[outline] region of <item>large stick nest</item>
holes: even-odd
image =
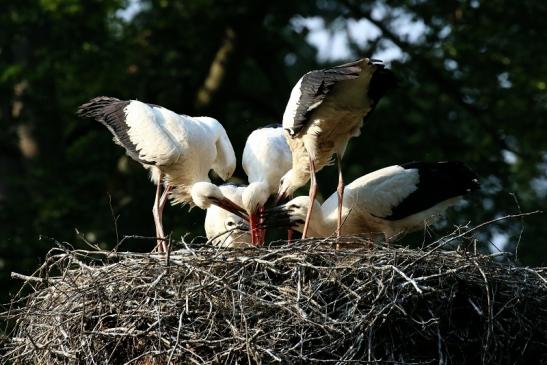
[[[525,268],[499,262],[497,255],[483,255],[462,250],[414,249],[377,245],[371,250],[363,238],[345,238],[354,245],[335,250],[329,240],[308,240],[289,245],[259,249],[219,250],[209,246],[187,247],[169,255],[73,250],[61,247],[52,250],[41,269],[33,276],[23,278],[32,289],[30,294],[19,297],[5,317],[14,327],[2,346],[4,359],[15,364],[26,363],[52,364],[71,363],[94,364],[234,363],[357,362],[363,363],[464,364],[545,363],[547,348],[547,270]]]

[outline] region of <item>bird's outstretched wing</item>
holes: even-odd
[[[283,118],[283,128],[288,131],[290,135],[295,135],[307,125],[310,113],[322,103],[336,83],[340,81],[349,80],[358,78],[361,71],[361,65],[362,59],[354,62],[322,70],[311,71],[305,74],[294,87],[291,93]]]
[[[416,190],[419,182],[419,175],[417,171],[412,169],[407,169],[398,165],[394,165],[374,171],[355,180],[345,187],[345,191],[344,204],[356,214],[369,214],[376,217],[385,219],[393,214],[394,209]],[[337,197],[333,193],[333,204]]]
[[[368,98],[369,107],[364,109],[369,110],[367,116],[374,109],[379,101],[385,94],[390,89],[396,86],[397,80],[394,74],[388,69],[386,69],[382,61],[373,59],[364,58],[353,62],[322,70],[318,70],[309,72],[302,77],[293,89],[283,117],[283,128],[287,130],[291,136],[298,134],[309,122],[310,114],[322,104],[328,97],[332,89],[338,82],[356,79],[365,74],[370,75],[370,81],[357,87],[365,87],[366,94]],[[367,102],[363,99],[363,103]]]
[[[355,180],[346,187],[345,193],[349,207],[357,213],[363,211],[375,217],[393,221],[402,219],[426,210],[438,204],[455,197],[462,196],[479,187],[476,175],[462,163],[457,161],[447,161],[445,162],[415,162],[387,167],[365,175]],[[332,197],[331,205],[335,204],[336,197]]]
[[[400,165],[406,170],[414,170],[418,174],[419,178],[416,188],[412,193],[407,196],[398,204],[392,208],[391,214],[382,218],[390,220],[399,220],[430,208],[444,201],[464,195],[479,188],[478,178],[476,174],[464,164],[459,161],[444,161],[440,162],[412,162]]]
[[[176,125],[181,116],[161,107],[133,100],[129,101],[121,100],[111,97],[101,96],[92,99],[78,108],[77,113],[79,117],[97,120],[108,128],[117,143],[124,147],[128,155],[137,161],[147,165],[160,165],[167,164],[181,156],[180,148],[169,129]]]
[[[132,158],[144,164],[155,164],[151,161],[145,161],[140,158],[135,144],[130,138],[128,133],[129,126],[125,123],[125,109],[130,102],[112,97],[104,96],[99,96],[80,106],[77,111],[77,116],[83,118],[96,120],[105,126],[113,135],[116,142],[125,148],[128,155]]]

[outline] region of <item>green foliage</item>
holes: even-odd
[[[29,272],[52,243],[38,238],[40,234],[75,243],[74,227],[95,242],[111,246],[116,239],[111,206],[117,221],[119,234],[149,235],[154,231],[150,212],[155,188],[147,181],[145,170],[124,156],[122,149],[112,143],[110,134],[99,125],[75,119],[75,107],[93,96],[106,95],[144,100],[187,114],[207,114],[218,118],[226,126],[239,157],[247,135],[258,126],[280,120],[292,85],[305,71],[327,65],[317,60],[317,50],[305,41],[310,29],[291,25],[295,17],[322,17],[328,29],[344,32],[348,20],[369,19],[382,35],[365,44],[350,42],[354,56],[372,56],[394,44],[403,54],[390,64],[401,80],[399,89],[388,95],[367,122],[363,135],[349,145],[345,163],[347,181],[380,167],[412,160],[458,159],[466,162],[481,175],[482,191],[471,198],[469,205],[450,215],[450,224],[479,223],[501,215],[544,208],[547,199],[531,182],[546,177],[547,141],[543,133],[547,106],[547,66],[540,58],[547,50],[544,38],[547,26],[539,14],[546,14],[547,6],[543,1],[512,2],[500,0],[467,2],[322,0],[306,2],[282,1],[270,2],[142,0],[134,17],[122,18],[118,12],[130,3],[122,0],[91,1],[23,0],[3,3],[0,15],[0,126],[0,257],[3,264],[1,282],[6,283],[10,270]],[[196,96],[229,29],[235,33],[235,48],[225,65],[226,73],[210,104],[197,107]],[[546,264],[545,215],[527,218],[525,233],[519,248],[519,258],[526,264]],[[165,214],[165,226],[179,235],[185,232],[202,235],[203,212],[170,206]],[[495,229],[508,235],[511,250],[522,230],[519,219],[501,222]],[[423,23],[424,33],[416,39],[402,36],[401,20]],[[319,176],[324,196],[335,190],[335,169],[326,169]],[[131,250],[149,250],[149,243],[134,240],[123,248]],[[37,149],[29,154],[22,146],[26,135]],[[246,179],[240,167],[235,174],[242,182]]]

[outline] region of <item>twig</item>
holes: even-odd
[[[118,223],[119,215],[115,215],[115,213],[112,204],[112,198],[111,194],[108,194],[108,201],[111,214],[114,222],[114,226],[116,238],[116,242],[119,243]]]
[[[1,316],[13,324],[3,351],[7,360],[14,364],[33,363],[61,364],[74,361],[89,364],[116,363],[185,363],[202,364],[225,363],[309,363],[313,362],[334,363],[435,363],[440,361],[459,363],[503,363],[511,350],[534,363],[547,349],[547,334],[539,329],[547,327],[547,268],[523,268],[498,262],[498,254],[483,255],[472,250],[468,241],[455,251],[417,249],[379,244],[369,251],[364,236],[312,239],[258,249],[225,249],[188,243],[184,235],[176,245],[182,249],[168,251],[168,267],[165,254],[72,249],[68,244],[57,242],[38,271],[30,275],[14,274],[15,278],[25,280],[31,293],[14,298],[11,308]],[[450,235],[446,241],[469,230],[465,229]],[[331,248],[334,242],[341,242],[338,252]],[[462,342],[461,333],[469,336]]]

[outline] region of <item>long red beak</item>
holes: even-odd
[[[245,210],[237,204],[226,198],[224,198],[214,201],[214,204],[234,214],[247,221],[249,221],[249,218]]]
[[[265,228],[261,228],[260,230],[259,228],[260,244],[262,246],[263,246],[265,242],[266,230]],[[260,215],[259,222],[262,226],[264,222],[264,207],[260,207],[258,210]]]
[[[256,213],[251,213],[249,216],[249,221],[251,237],[252,244],[255,246],[258,246],[260,242],[259,241],[259,235],[257,225],[257,217]]]
[[[292,229],[288,229],[287,234],[287,243],[289,244],[291,243],[294,231]]]
[[[286,194],[284,193],[278,193],[275,200],[275,204],[273,205],[279,205],[281,201],[282,201],[286,198]]]

